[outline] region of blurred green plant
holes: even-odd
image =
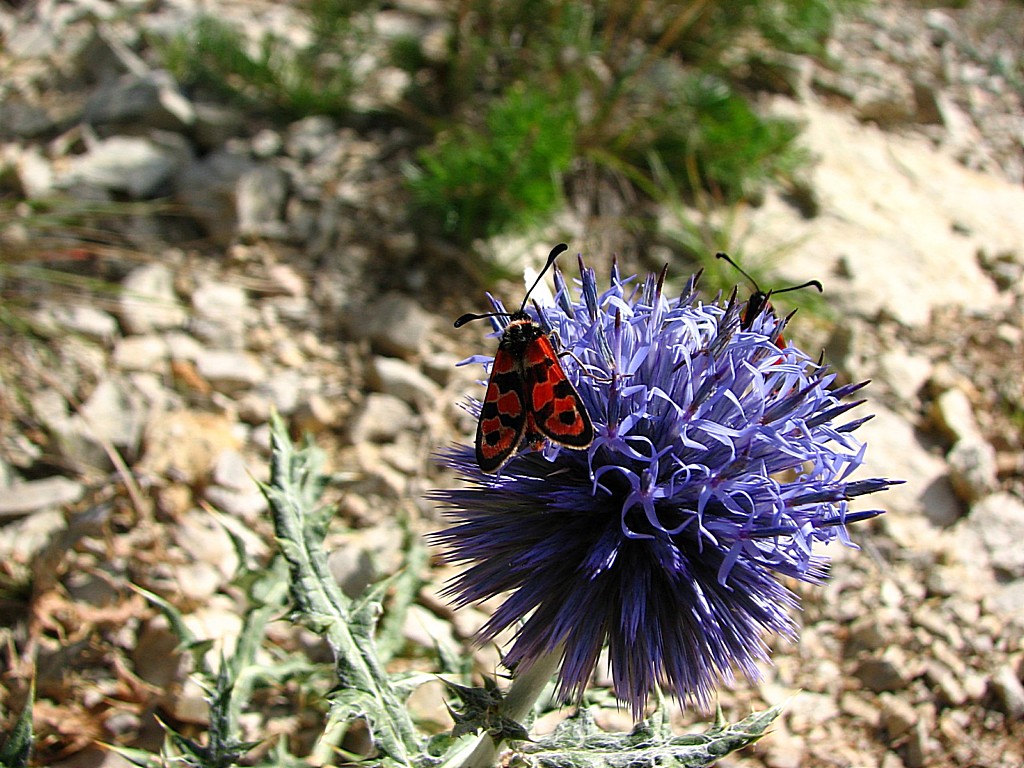
[[[251,41],[241,29],[211,15],[202,15],[186,30],[165,41],[155,40],[166,67],[185,87],[206,89],[253,109],[276,112],[293,119],[313,114],[336,116],[346,114],[355,82],[353,62],[364,49],[367,39],[366,19],[360,13],[375,4],[370,0],[310,0],[302,5],[305,13],[297,17],[307,22],[308,43],[298,45],[292,40],[267,31],[258,41]]]
[[[461,242],[493,235],[508,228],[527,225],[554,211],[561,201],[560,179],[573,158],[575,123],[570,100],[517,85],[488,103],[482,125],[456,124],[437,136],[433,144],[417,153],[418,165],[409,167],[407,173],[414,204],[422,215],[440,222],[442,232]]]
[[[659,197],[659,180],[650,173],[648,158],[656,153],[670,176],[689,193],[708,191],[725,205],[756,195],[767,183],[790,180],[809,158],[797,145],[798,127],[790,121],[759,115],[743,89],[753,60],[762,68],[772,65],[764,51],[820,55],[837,14],[858,5],[861,0],[764,0],[757,2],[694,0],[687,3],[652,2],[627,5],[616,2],[571,3],[566,0],[536,0],[513,7],[476,0],[462,0],[453,11],[450,56],[432,89],[422,89],[410,96],[418,111],[446,116],[431,145],[422,151],[409,179],[421,218],[439,218],[439,230],[462,241],[514,227],[521,229],[548,213],[575,158],[585,158],[624,178],[653,199]],[[536,131],[558,120],[570,147],[567,160],[545,155],[543,146],[523,140],[522,131],[494,131],[495,104],[508,104],[512,92],[516,101],[536,105],[540,113],[531,115]],[[514,163],[514,183],[500,187],[504,179],[492,175],[504,165],[488,157]],[[469,225],[463,221],[466,214],[478,218]],[[456,227],[452,210],[463,214]],[[519,164],[524,155],[535,162]]]

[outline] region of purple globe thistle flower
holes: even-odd
[[[581,295],[576,302],[557,271],[555,306],[533,309],[535,320],[558,334],[566,373],[573,380],[592,418],[596,437],[585,452],[552,445],[519,453],[495,476],[477,467],[472,446],[454,446],[441,455],[467,485],[432,493],[455,525],[432,536],[452,561],[468,566],[445,587],[457,607],[509,593],[477,635],[482,643],[513,627],[515,636],[503,662],[518,673],[552,653],[560,654],[559,694],[565,701],[579,700],[606,644],[615,695],[640,717],[656,684],[682,702],[708,708],[716,685],[733,680],[736,669],[752,681],[758,678],[757,662],[767,659],[766,632],[796,640],[797,629],[789,613],[799,602],[779,577],[821,583],[828,560],[812,552],[814,544],[837,539],[852,546],[844,526],[882,514],[880,510],[849,512],[849,499],[883,490],[896,481],[847,479],[862,462],[866,447],[851,435],[867,418],[836,423],[860,401],[843,402],[863,384],[835,386],[835,373],[779,339],[786,321],[767,308],[741,328],[741,302],[697,302],[694,278],[677,300],[663,296],[664,272],[639,284],[612,271],[610,288],[599,295],[595,274],[580,259]],[[465,362],[489,362],[479,355]],[[505,318],[493,319],[497,331]]]

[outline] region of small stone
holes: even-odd
[[[987,496],[973,506],[964,524],[977,533],[987,552],[991,566],[999,574],[1010,579],[1024,579],[1024,547],[1020,546],[1024,538],[1024,502],[1011,494],[1001,492]]]
[[[244,333],[249,309],[248,298],[244,289],[238,285],[213,281],[209,281],[198,285],[191,298],[194,318],[191,328],[196,337],[210,345],[222,350],[240,350],[245,342]]]
[[[288,227],[282,219],[289,186],[288,178],[284,171],[274,166],[262,164],[240,176],[236,186],[236,208],[238,219],[238,234],[243,237],[263,237],[284,238],[288,232]]]
[[[196,114],[190,102],[184,97],[170,74],[160,69],[139,74],[129,73],[95,90],[86,104],[83,116],[85,122],[96,125],[113,124],[137,129],[141,127],[178,131],[185,130],[195,122]]]
[[[235,490],[214,485],[206,488],[203,493],[203,497],[214,508],[230,516],[244,521],[248,523],[254,523],[264,517],[269,506],[265,496],[257,487],[247,490]]]
[[[928,764],[928,756],[932,749],[932,742],[927,724],[923,719],[919,719],[915,726],[910,730],[910,736],[904,749],[905,761],[907,768],[922,768]]]
[[[288,155],[301,161],[311,160],[325,151],[333,142],[337,141],[337,127],[331,119],[325,116],[311,116],[297,121],[289,126],[285,145]]]
[[[935,422],[954,442],[961,439],[980,437],[980,430],[977,423],[970,400],[965,392],[958,388],[951,388],[942,393],[935,399],[933,409],[933,418]]]
[[[889,387],[899,399],[906,403],[916,403],[919,392],[932,375],[933,367],[931,362],[927,357],[910,353],[900,346],[884,351],[878,358],[879,376]]]
[[[177,481],[193,484],[210,476],[220,454],[225,450],[239,448],[239,440],[234,429],[234,422],[223,415],[189,411],[177,411],[154,416],[146,426],[143,442],[145,449],[143,456],[136,467],[139,474],[157,477],[169,477]]]
[[[367,442],[376,443],[393,441],[401,430],[407,428],[414,414],[406,403],[394,396],[380,393],[369,393],[365,399],[360,410],[350,424],[349,435],[352,442],[356,444]]]
[[[217,458],[213,472],[213,480],[216,484],[229,489],[240,490],[248,490],[255,487],[255,481],[251,474],[245,459],[239,451],[230,449],[222,452]]]
[[[118,302],[122,325],[129,334],[145,334],[160,330],[183,327],[187,320],[187,314],[179,302],[175,291],[173,274],[165,265],[155,262],[135,268],[126,276],[121,285],[122,290]]]
[[[898,691],[904,689],[917,674],[905,652],[900,646],[890,646],[879,656],[870,656],[864,659],[858,664],[855,674],[869,689],[876,692],[891,691]]]
[[[375,303],[356,318],[349,320],[354,332],[363,337],[369,339],[374,348],[383,354],[404,358],[408,358],[420,352],[434,326],[435,320],[433,315],[425,311],[416,301],[402,294],[390,293],[382,297]]]
[[[53,476],[37,480],[13,483],[0,494],[0,519],[24,515],[77,502],[82,498],[86,488],[80,483],[62,476]]]
[[[381,526],[351,533],[345,536],[343,541],[329,553],[328,562],[332,574],[347,596],[354,599],[358,597],[370,586],[397,570],[401,564],[401,557],[398,546],[399,541],[392,533]]]
[[[911,703],[901,696],[883,692],[878,699],[881,706],[881,723],[890,739],[895,740],[907,733],[915,726],[919,718]]]
[[[262,128],[254,135],[250,141],[251,148],[254,156],[259,158],[266,159],[274,156],[280,153],[283,147],[283,141],[280,133],[269,128]]]
[[[164,374],[168,371],[168,364],[169,351],[167,342],[163,337],[154,335],[132,336],[119,339],[115,345],[113,353],[113,364],[115,368],[124,371],[140,371]]]
[[[179,650],[180,642],[171,629],[167,620],[162,614],[158,614],[144,625],[138,635],[136,644],[132,650],[132,671],[146,682],[161,690],[167,690],[185,677],[185,668],[188,664],[186,655]]]
[[[37,147],[33,146],[23,151],[18,154],[15,168],[20,189],[23,195],[28,199],[34,199],[51,197],[54,193],[54,174],[52,165]]]
[[[463,650],[452,634],[452,627],[450,623],[441,619],[431,612],[421,606],[414,604],[409,607],[403,627],[403,635],[406,640],[419,648],[433,652],[439,647],[445,649],[447,653],[453,654],[452,658],[460,658],[463,654]]]
[[[176,134],[166,134],[159,142],[147,137],[115,136],[99,141],[87,153],[72,158],[57,175],[57,185],[66,188],[78,185],[86,185],[108,191],[125,193],[133,199],[149,199],[169,192],[172,178],[177,169],[187,162],[191,153],[185,140]]]
[[[946,456],[950,469],[950,481],[954,490],[960,498],[969,503],[973,502],[998,489],[996,451],[990,443],[977,436],[962,438],[955,443]]]
[[[230,394],[254,387],[267,379],[267,373],[257,357],[247,352],[230,350],[203,350],[196,360],[196,369],[200,376],[211,384],[219,391]]]
[[[214,241],[222,245],[230,244],[235,237],[237,220],[235,203],[236,183],[253,165],[252,159],[246,155],[220,148],[201,160],[189,164],[175,179],[175,193],[178,200],[189,214],[201,223]]]
[[[66,330],[78,334],[103,342],[110,343],[118,331],[118,324],[114,317],[108,313],[90,306],[74,304],[66,304],[48,308],[47,313],[50,319]]]
[[[1020,721],[1024,716],[1024,686],[1014,670],[1009,664],[1004,664],[995,670],[989,680],[989,687],[1001,711],[1005,713],[1011,721]]]
[[[372,363],[370,383],[377,391],[397,397],[410,404],[419,406],[420,410],[435,403],[440,390],[437,384],[414,367],[401,359],[382,356],[374,356]]]
[[[959,681],[951,670],[936,662],[926,661],[924,667],[926,680],[930,683],[935,692],[938,703],[945,706],[960,706],[967,701],[967,695]]]
[[[136,456],[141,436],[148,413],[148,408],[139,392],[126,381],[118,377],[101,380],[77,413],[73,414],[57,432],[57,440],[62,456],[73,463],[106,470],[113,467],[108,451],[110,445],[130,457]]]
[[[216,150],[224,146],[230,140],[239,135],[246,122],[246,117],[244,113],[229,105],[205,102],[192,105],[195,117],[195,122],[190,133],[201,150]]]

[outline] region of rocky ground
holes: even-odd
[[[400,128],[343,128],[324,118],[256,125],[230,107],[186,97],[154,63],[141,32],[164,33],[189,19],[189,4],[79,2],[0,5],[0,186],[7,206],[0,221],[5,331],[0,356],[0,634],[4,651],[0,714],[8,718],[34,671],[39,685],[35,718],[40,763],[111,766],[124,762],[95,742],[159,746],[155,714],[185,729],[207,716],[201,693],[172,658],[175,641],[162,617],[127,585],[140,585],[175,602],[200,637],[232,637],[240,625],[238,595],[229,585],[237,560],[226,530],[240,534],[258,554],[272,542],[266,506],[253,481],[267,478],[269,414],[275,409],[327,448],[340,484],[332,492],[348,530],[330,538],[337,578],[353,588],[393,571],[402,560],[394,520],[407,516],[423,532],[439,525],[422,492],[450,479],[429,460],[434,448],[472,435],[473,420],[457,405],[480,388],[455,362],[487,345],[482,329],[453,331],[450,319],[485,306],[472,264],[452,250],[421,240],[399,201],[411,140]],[[853,532],[861,551],[839,549],[827,588],[804,588],[801,644],[780,645],[762,684],[722,691],[727,718],[791,698],[776,730],[753,749],[721,763],[734,766],[1018,767],[1024,763],[1024,323],[1024,91],[1021,66],[1024,8],[1014,3],[975,3],[961,9],[890,5],[843,24],[831,46],[832,63],[796,61],[787,92],[765,99],[764,107],[804,121],[806,143],[818,158],[801,201],[771,192],[760,206],[732,212],[735,235],[747,253],[776,253],[781,279],[824,281],[830,316],[798,315],[790,334],[825,355],[849,379],[871,378],[866,474],[907,479],[882,500],[890,514]],[[471,650],[466,641],[484,615],[480,609],[452,613],[436,595],[449,570],[436,564],[406,622],[407,656],[428,657],[436,641],[494,671],[496,649]],[[611,256],[581,213],[568,210],[550,232],[502,246],[537,256],[563,238],[601,270]],[[444,28],[432,3],[408,2],[379,13],[379,29],[418,29],[425,40]],[[668,261],[680,284],[688,270],[665,244],[638,253],[625,243],[620,255],[629,268]],[[303,731],[302,714],[255,716],[253,734]],[[378,72],[366,83],[366,100],[400,98],[399,73]],[[283,7],[223,4],[223,13],[247,13],[268,25],[288,25]],[[89,216],[43,217],[34,202],[63,193]],[[447,722],[436,687],[412,702],[422,719]],[[605,724],[627,728],[623,713],[608,709]],[[703,718],[686,712],[680,724],[694,728]]]

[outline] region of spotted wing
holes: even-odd
[[[550,340],[545,334],[529,342],[524,352],[523,368],[524,392],[533,428],[547,439],[573,449],[585,449],[592,443],[594,435],[592,422],[579,394],[566,375]]]
[[[523,377],[514,355],[499,347],[494,360],[478,423],[475,446],[477,462],[483,472],[496,473],[509,459],[517,449],[522,439],[527,423],[527,412],[523,394]]]

